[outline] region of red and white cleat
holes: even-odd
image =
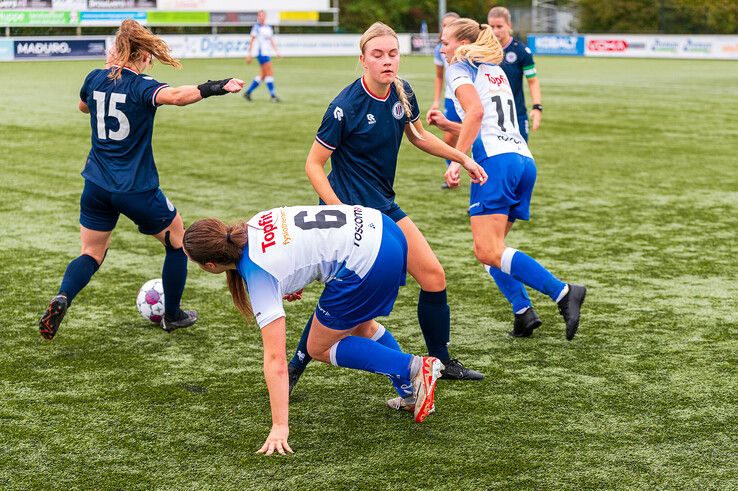
[[[434,357],[427,356],[422,358],[421,368],[413,379],[413,394],[415,399],[414,416],[415,422],[419,423],[424,421],[427,416],[435,410],[434,397],[436,383],[444,367],[440,360]]]

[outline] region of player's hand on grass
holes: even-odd
[[[283,299],[289,302],[291,302],[302,299],[303,289],[300,290],[283,296]]]
[[[455,162],[451,162],[448,167],[444,177],[449,188],[454,188],[459,186],[460,180],[460,164]]]
[[[531,131],[536,131],[540,125],[540,124],[542,113],[540,110],[534,109],[530,111]]]
[[[282,455],[286,455],[286,452],[294,453],[287,442],[289,433],[289,429],[287,425],[273,425],[269,435],[265,443],[257,452],[268,456],[272,455],[275,451]]]
[[[243,89],[245,83],[242,79],[232,78],[227,82],[223,88],[227,91],[231,93],[236,93]]]

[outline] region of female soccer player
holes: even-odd
[[[198,85],[171,87],[142,74],[155,58],[167,65],[179,67],[179,62],[171,56],[169,48],[164,41],[133,20],[125,20],[120,26],[104,69],[93,70],[86,78],[80,92],[79,110],[90,115],[92,145],[82,175],[85,179],[80,205],[81,255],[68,264],[58,292],[39,321],[39,330],[44,339],[52,339],[74,298],[87,284],[103,262],[109,246],[112,232],[121,212],[137,224],[141,233],[152,235],[164,244],[166,253],[162,273],[166,312],[160,324],[165,331],[191,326],[197,319],[197,312],[179,309],[187,274],[187,259],[182,250],[183,223],[180,215],[161,190],[151,144],[154,119],[157,107],[164,104],[184,106],[213,95],[220,95],[241,90],[244,82],[238,79],[211,81]]]
[[[457,149],[466,151],[471,147],[473,156],[485,169],[491,178],[484,187],[472,182],[469,208],[475,255],[493,277],[502,292],[512,305],[515,316],[514,328],[510,335],[528,337],[541,323],[526,292],[524,284],[546,294],[557,303],[566,324],[566,339],[573,339],[579,326],[580,310],[586,294],[586,287],[563,283],[535,260],[524,253],[505,245],[505,238],[517,219],[528,220],[531,197],[536,178],[536,166],[528,147],[520,133],[513,93],[506,75],[498,65],[502,59],[503,51],[490,26],[480,24],[470,19],[459,19],[448,25],[442,33],[442,52],[450,63],[447,78],[453,91],[457,110],[462,119],[462,124],[450,122],[438,110],[431,115],[432,121],[445,131],[458,133]],[[447,182],[453,187],[458,186],[460,170],[458,164],[452,163],[446,173]]]
[[[254,78],[251,84],[243,95],[246,100],[251,101],[251,93],[263,82],[265,83],[269,92],[272,102],[280,102],[280,98],[276,95],[273,76],[273,69],[270,56],[269,45],[278,57],[281,57],[273,37],[273,28],[265,23],[266,17],[266,13],[262,10],[257,13],[257,22],[252,28],[250,35],[250,41],[246,61],[249,65],[253,58],[252,54],[254,45],[257,45],[257,60],[260,65],[260,74]]]
[[[374,23],[360,39],[361,61],[365,74],[343,90],[328,107],[307,158],[306,174],[324,204],[356,204],[377,209],[397,223],[407,239],[409,249],[408,270],[421,287],[418,305],[418,320],[430,355],[440,359],[445,366],[443,378],[481,380],[482,373],[469,369],[450,357],[447,346],[450,338],[450,313],[446,298],[446,286],[444,270],[420,231],[395,201],[393,186],[399,148],[404,133],[412,144],[429,154],[461,162],[476,182],[483,183],[487,177],[477,163],[461,152],[452,148],[424,129],[419,119],[420,112],[410,85],[397,77],[400,59],[397,35],[391,28],[381,23]],[[310,358],[305,352],[310,325],[309,320],[290,366],[290,387],[294,386]],[[331,158],[332,171],[327,177],[323,166]]]
[[[217,274],[226,272],[228,284],[235,306],[247,319],[254,315],[260,328],[264,349],[264,374],[269,393],[273,425],[267,440],[259,451],[266,454],[292,452],[288,443],[288,423],[289,385],[286,358],[286,325],[282,299],[284,295],[299,291],[314,280],[325,284],[313,316],[307,347],[309,355],[325,363],[382,374],[390,378],[400,398],[411,399],[416,422],[422,422],[434,408],[434,393],[436,381],[443,366],[437,358],[414,356],[402,352],[391,333],[378,325],[373,318],[390,314],[400,286],[405,284],[407,260],[407,244],[402,232],[392,220],[376,210],[359,206],[298,206],[261,211],[247,222],[228,226],[219,220],[210,218],[194,222],[184,234],[184,246],[187,256],[206,271]]]
[[[517,109],[517,117],[520,134],[528,142],[529,125],[522,82],[524,75],[527,81],[532,101],[532,109],[530,115],[531,124],[530,129],[535,132],[540,124],[543,107],[541,101],[541,92],[540,85],[531,51],[526,45],[511,35],[512,31],[511,15],[508,9],[504,7],[493,7],[488,14],[488,23],[493,30],[494,34],[502,46],[504,53],[503,61],[499,65],[505,73],[513,91],[515,105]]]
[[[434,50],[435,78],[434,81],[434,97],[433,102],[425,117],[429,125],[431,122],[429,117],[432,111],[439,109],[442,88],[444,91],[444,113],[447,119],[451,121],[457,122],[461,121],[455,110],[449,86],[445,82],[445,70],[447,62],[440,51],[441,46],[439,34],[439,41]],[[452,21],[459,18],[459,14],[452,12],[447,12],[443,17],[441,23],[441,32],[446,25]],[[443,132],[443,138],[444,142],[451,146],[455,146],[456,142],[456,135],[449,132]],[[448,184],[444,181],[440,188],[444,189],[448,189]],[[446,160],[446,166],[450,164],[450,160]]]

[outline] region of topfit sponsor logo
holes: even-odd
[[[489,74],[485,74],[485,75],[490,83],[499,87],[506,83],[506,81],[504,75],[501,75],[497,77],[493,76]]]
[[[71,53],[71,49],[68,43],[64,42],[28,42],[26,43],[21,43],[17,44],[17,54],[30,54],[41,55],[64,54]]]
[[[273,223],[272,211],[271,211],[261,216],[258,222],[259,226],[263,227],[264,236],[261,244],[262,252],[266,253],[267,249],[275,244],[275,232],[276,228]]]

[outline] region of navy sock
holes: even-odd
[[[512,309],[515,313],[532,306],[531,302],[524,285],[519,281],[497,268],[485,265],[485,268],[492,277],[500,290],[512,306]]]
[[[69,306],[76,296],[88,283],[100,266],[95,259],[88,255],[81,255],[68,264],[64,274],[58,294],[62,294],[66,296]]]
[[[165,315],[170,319],[177,319],[180,309],[180,303],[187,277],[187,257],[182,248],[176,249],[166,246],[166,254],[162,271],[162,285],[164,290],[165,308]]]
[[[441,360],[446,360],[450,358],[448,350],[448,345],[450,338],[450,311],[447,301],[446,289],[438,292],[429,292],[422,290],[420,291],[417,310],[419,323],[429,354]]]
[[[289,363],[289,364],[300,371],[303,371],[312,359],[308,354],[307,347],[307,342],[313,318],[311,314],[306,324],[297,347],[295,353]]]

